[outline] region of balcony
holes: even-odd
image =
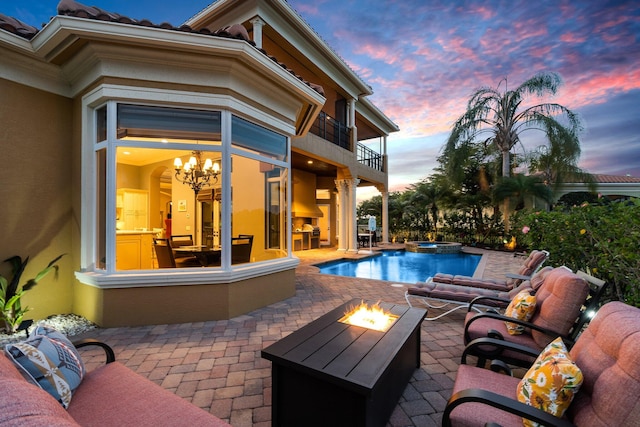
[[[350,129],[344,124],[340,122],[323,112],[321,112],[312,126],[310,132],[345,149],[351,151],[350,134]]]
[[[312,126],[310,132],[338,146],[347,150],[352,151],[351,144],[351,130],[346,125],[323,112],[321,112]],[[379,171],[383,171],[383,159],[381,154],[373,150],[362,144],[358,143],[356,146],[356,156],[359,163]]]
[[[382,155],[362,144],[358,143],[357,146],[357,161],[362,164],[371,168],[381,171],[383,171],[383,160]]]

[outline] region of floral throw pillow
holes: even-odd
[[[583,381],[583,376],[581,371],[571,359],[562,339],[558,337],[543,350],[527,373],[518,384],[517,395],[519,401],[535,407],[560,418],[572,402],[574,396],[579,390]],[[539,424],[523,418],[524,426],[529,427],[538,426]]]
[[[536,305],[536,296],[531,294],[531,290],[523,290],[512,299],[505,311],[505,316],[528,322],[532,317],[535,311]],[[524,332],[524,326],[511,322],[505,322],[507,330],[510,335],[518,335]]]
[[[81,357],[73,345],[65,335],[47,326],[37,326],[25,341],[6,345],[5,352],[27,379],[49,393],[66,408],[68,407],[73,393],[80,384],[86,372]]]

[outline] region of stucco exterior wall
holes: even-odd
[[[58,255],[67,254],[59,263],[60,268],[57,281],[53,273],[46,277],[23,297],[23,304],[34,309],[25,317],[37,319],[52,314],[72,312],[72,285],[75,280],[73,273],[74,260],[71,229],[75,228],[72,206],[72,190],[71,179],[73,166],[71,132],[73,117],[71,100],[67,98],[5,80],[0,78],[0,149],[3,166],[0,170],[0,233],[2,240],[0,247],[0,261],[18,255],[24,258],[32,256],[23,277],[23,282],[33,277]],[[3,262],[0,268],[6,278],[10,273],[10,266]]]
[[[179,323],[229,319],[290,297],[295,295],[295,270],[292,269],[276,273],[232,283],[209,285],[182,285],[175,283],[171,286],[154,286],[108,289],[101,289],[79,283],[77,289],[78,301],[75,312],[103,327],[113,327]]]

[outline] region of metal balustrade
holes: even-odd
[[[341,122],[328,115],[322,111],[318,116],[311,128],[310,132],[326,140],[347,150],[352,151],[351,142],[351,129]],[[383,171],[383,159],[382,155],[362,144],[358,143],[356,146],[356,151],[357,161],[362,164],[377,170]]]

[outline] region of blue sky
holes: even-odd
[[[470,94],[480,86],[495,86],[507,76],[509,86],[514,87],[540,71],[556,71],[563,77],[565,83],[558,95],[549,101],[557,102],[580,114],[586,129],[581,138],[582,154],[579,165],[591,173],[640,176],[640,1],[573,0],[538,1],[378,0],[290,0],[289,3],[374,91],[371,100],[402,129],[388,139],[390,190],[400,190],[430,175],[436,165],[436,159],[454,120],[464,112]],[[178,25],[210,4],[210,0],[110,0],[90,0],[83,3],[135,18]],[[56,13],[57,0],[0,1],[0,12],[38,27]],[[542,143],[540,136],[531,132],[517,149],[521,153]]]

